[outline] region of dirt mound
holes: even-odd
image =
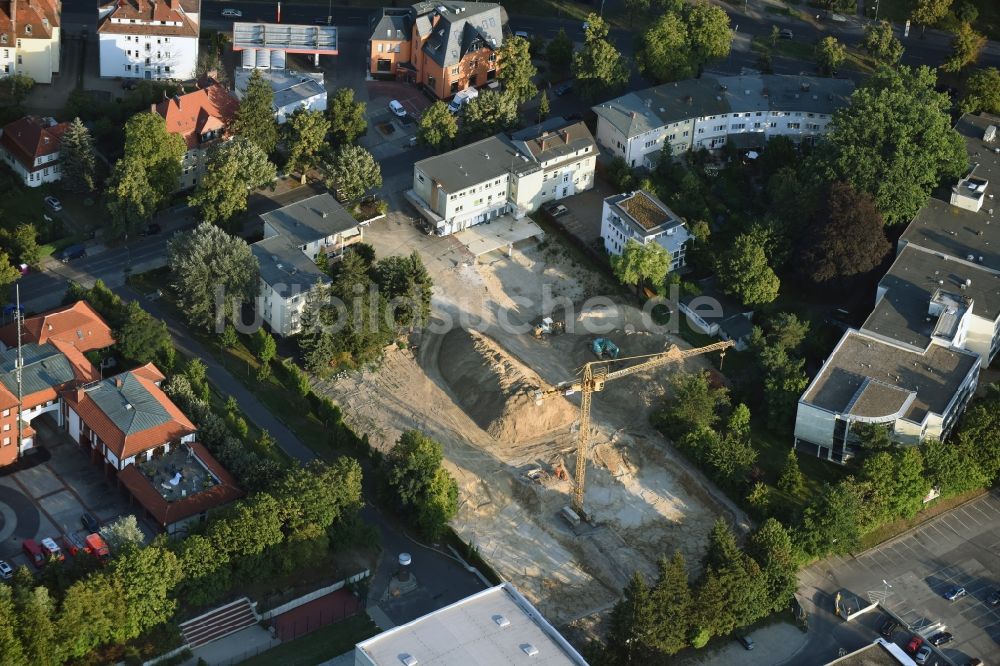
[[[576,408],[560,396],[551,397],[539,405],[534,403],[533,390],[549,387],[538,375],[505,352],[490,338],[477,332],[455,328],[444,336],[438,361],[440,373],[452,390],[462,408],[482,429],[501,442],[516,444],[532,440],[554,430],[569,426],[577,417]]]

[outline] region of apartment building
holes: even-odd
[[[506,12],[499,3],[459,2],[448,0],[440,2],[420,2],[406,8],[386,8],[373,19],[369,44],[369,74],[374,78],[402,80],[422,86],[439,98],[447,98],[464,89],[488,84],[496,79],[498,68],[498,49],[502,46],[507,18]]]
[[[0,131],[0,157],[28,187],[36,187],[44,183],[52,182],[62,179],[59,161],[62,137],[69,126],[69,122],[57,123],[52,119],[33,116],[26,116],[5,125]]]
[[[331,279],[316,265],[324,254],[323,261],[337,261],[348,248],[363,241],[363,230],[355,218],[349,213],[327,192],[261,215],[264,225],[264,238],[250,246],[260,266],[260,290],[257,302],[258,313],[276,335],[285,337],[301,331],[301,315],[308,293],[317,284],[328,284]]]
[[[98,25],[100,76],[108,78],[130,78],[150,80],[190,80],[196,77],[200,28],[200,0],[105,0],[98,5]]]
[[[0,77],[16,74],[26,75],[38,83],[51,83],[53,75],[59,74],[60,64],[61,24],[60,17],[62,7],[60,0],[0,0]]]
[[[592,107],[598,118],[596,139],[611,155],[622,158],[632,167],[655,167],[662,154],[676,155],[699,149],[715,150],[730,142],[745,148],[761,147],[771,136],[785,136],[797,141],[812,141],[826,133],[835,110],[847,105],[855,86],[850,80],[788,75],[706,76],[701,78],[668,83],[625,95]]]
[[[606,250],[611,255],[620,256],[629,240],[645,245],[655,242],[663,248],[671,258],[670,270],[674,271],[685,266],[686,245],[690,237],[685,222],[655,196],[647,192],[641,190],[611,196],[604,200],[602,210],[601,236]]]
[[[856,424],[875,423],[885,425],[895,441],[912,445],[929,438],[946,439],[975,391],[980,369],[993,362],[1000,344],[1000,237],[995,195],[1000,177],[1000,116],[966,114],[954,127],[965,140],[970,162],[968,173],[946,193],[947,200],[932,198],[916,215],[898,241],[896,259],[878,285],[874,309],[859,329],[847,332],[799,400],[795,426],[795,448],[842,464],[857,452]]]
[[[220,142],[229,139],[228,128],[235,117],[239,106],[237,98],[222,84],[212,83],[205,87],[190,93],[173,97],[152,105],[151,111],[163,117],[168,131],[182,136],[187,147],[183,162],[182,174],[179,181],[178,191],[195,187],[205,171],[209,150]]]
[[[535,210],[545,202],[559,199],[593,188],[597,146],[584,123],[556,118],[512,135],[499,134],[443,154],[422,160],[414,165],[413,189],[407,191],[406,196],[423,214],[438,235],[447,235],[505,215],[520,217]]]

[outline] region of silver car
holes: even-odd
[[[13,569],[5,560],[0,560],[0,579],[6,580],[11,578],[13,574]]]

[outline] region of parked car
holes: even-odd
[[[780,31],[779,35],[781,39],[786,39],[791,40],[794,36],[793,31],[789,29],[784,29]]]
[[[924,665],[932,654],[932,650],[930,646],[924,645],[926,646],[921,647],[915,655],[914,661],[919,665]]]
[[[565,206],[561,204],[550,204],[546,206],[545,205],[544,210],[548,215],[554,219],[564,215],[569,212]]]
[[[570,82],[566,82],[556,87],[553,92],[558,97],[565,95],[573,91],[573,84]]]
[[[140,235],[145,236],[153,235],[158,234],[162,231],[161,225],[157,223],[149,223],[144,230],[140,232]]]
[[[81,515],[81,523],[85,530],[91,533],[98,532],[100,527],[99,521],[91,514],[86,512]]]
[[[515,31],[514,36],[519,37],[525,39],[530,39],[530,35],[528,32],[524,31]]]
[[[6,580],[11,578],[13,574],[13,569],[5,560],[0,560],[0,579]]]
[[[998,588],[993,590],[987,598],[987,603],[991,606],[1000,606],[1000,588]]]
[[[947,644],[953,640],[953,635],[949,632],[940,632],[930,637],[929,641],[932,645],[937,646],[941,646]]]
[[[398,117],[405,117],[407,113],[404,107],[399,101],[394,99],[389,102],[388,106],[391,112]]]
[[[78,553],[85,550],[85,545],[82,539],[75,533],[69,533],[63,535],[62,539],[63,547],[71,556],[76,557]]]
[[[59,253],[58,257],[64,264],[74,259],[82,258],[86,257],[86,250],[85,246],[81,244],[73,245],[66,248]]]
[[[44,199],[45,204],[49,206],[52,210],[57,211],[61,211],[62,207],[61,203],[57,197],[49,196]]]
[[[911,654],[915,654],[924,643],[924,639],[920,636],[914,635],[911,639],[905,650]]]
[[[22,543],[22,549],[32,563],[36,568],[40,569],[45,565],[46,559],[41,547],[32,539],[25,539]]]
[[[330,18],[328,17],[324,17],[320,18],[314,19],[314,24],[317,25],[329,25]]]
[[[954,601],[960,598],[965,596],[967,593],[964,587],[957,586],[949,589],[944,595],[946,599],[950,601]]]
[[[65,561],[65,556],[58,544],[52,538],[43,538],[41,541],[41,548],[44,553],[47,554],[49,558],[61,561]]]
[[[882,625],[880,629],[880,634],[887,639],[890,640],[899,627],[898,623],[893,618],[888,618]]]
[[[753,640],[748,636],[740,636],[736,639],[744,649],[749,650],[753,650],[755,645]]]
[[[242,18],[242,13],[239,9],[227,8],[222,10],[221,15],[228,18]]]

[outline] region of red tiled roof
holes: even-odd
[[[189,149],[198,147],[200,136],[206,132],[221,128],[227,127],[235,117],[239,104],[237,98],[221,84],[215,83],[207,87],[178,97],[165,100],[153,105],[151,110],[163,117],[168,131],[183,136]]]
[[[99,14],[107,13],[99,22],[98,33],[167,35],[198,37],[199,33],[198,21],[193,20],[191,14],[200,14],[200,0],[113,0],[99,5]],[[161,22],[180,23],[180,25],[166,25],[126,22],[131,20],[147,22]],[[127,23],[115,23],[112,19],[121,19]]]
[[[6,43],[0,38],[0,47],[15,48],[16,39],[51,39],[53,35],[53,28],[60,25],[61,3],[57,0],[7,0],[0,2],[0,35],[6,35]]]
[[[82,352],[109,347],[115,343],[111,329],[91,306],[83,300],[76,303],[25,319],[22,331],[22,342],[42,344],[50,340],[56,340],[71,344]],[[0,341],[9,347],[17,345],[17,332],[14,324],[9,324],[0,328]]]
[[[138,376],[146,379],[156,384],[165,380],[165,375],[151,362],[134,369],[130,372]]]
[[[245,494],[236,484],[235,480],[230,474],[200,443],[194,442],[185,445],[191,447],[195,455],[220,482],[209,489],[173,502],[168,501],[134,465],[130,465],[118,473],[118,479],[155,519],[164,528],[174,523],[235,501]]]
[[[28,171],[37,171],[53,165],[51,161],[38,166],[34,165],[36,158],[58,152],[61,144],[61,137],[69,126],[68,122],[60,123],[50,127],[47,123],[37,116],[26,116],[3,126],[0,145],[9,153]]]
[[[162,375],[154,365],[150,364],[130,373],[166,411],[170,419],[162,424],[132,433],[126,433],[83,390],[66,391],[63,396],[67,404],[78,414],[81,419],[121,461],[164,443],[178,440],[197,431],[196,427],[155,383],[153,377]]]

